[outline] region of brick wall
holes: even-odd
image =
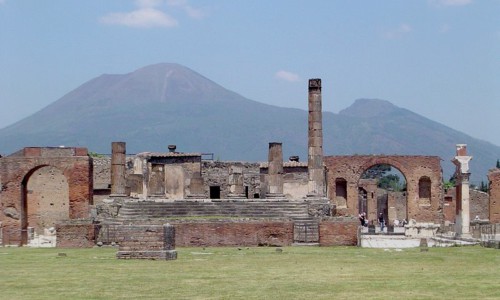
[[[57,236],[56,243],[56,247],[61,248],[92,248],[95,244],[94,238],[95,234],[94,229],[94,224],[87,222],[82,223],[65,223],[56,225],[56,232]]]
[[[217,246],[284,246],[291,245],[293,240],[293,223],[290,221],[261,221],[259,222],[211,222],[189,223],[172,223],[176,229],[176,245],[188,247]]]
[[[363,173],[371,167],[380,164],[387,164],[392,166],[399,170],[405,177],[407,184],[407,197],[408,201],[407,210],[409,219],[414,219],[418,222],[431,222],[440,223],[442,219],[441,208],[442,210],[442,182],[440,158],[436,156],[395,156],[373,155],[359,155],[355,156],[329,156],[325,157],[325,165],[327,169],[328,195],[332,203],[336,205],[336,187],[335,183],[337,179],[342,179],[346,181],[347,195],[347,208],[341,208],[337,207],[337,214],[345,216],[354,216],[358,214],[358,184]],[[422,178],[428,178],[430,181],[430,199],[424,199],[427,201],[421,201],[419,194],[419,183]]]
[[[346,246],[357,245],[357,233],[359,222],[356,218],[333,218],[329,220],[324,220],[320,222],[319,231],[319,241],[321,246],[340,246],[344,245]]]
[[[489,219],[491,223],[500,223],[500,169],[494,169],[489,172],[488,176],[489,180],[489,189],[490,187],[489,194],[490,198],[489,209]]]
[[[120,250],[125,249],[129,251],[154,250],[164,250],[164,232],[163,225],[123,225],[116,227],[116,241],[120,246]]]

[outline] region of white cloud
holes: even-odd
[[[164,27],[174,27],[178,25],[177,20],[168,15],[161,11],[151,7],[143,7],[131,12],[119,13],[111,13],[101,18],[101,22],[109,24],[123,25],[125,26],[141,28]],[[146,2],[152,2],[151,0]]]
[[[296,82],[300,80],[299,76],[297,74],[290,72],[282,70],[279,71],[275,73],[275,77],[279,79],[291,82]]]
[[[461,6],[470,4],[474,1],[472,0],[430,0],[431,3],[437,6]]]
[[[399,38],[406,34],[410,33],[412,30],[411,26],[410,26],[407,24],[401,24],[400,26],[395,29],[387,31],[384,33],[384,37],[388,39],[394,39]]]
[[[206,16],[206,14],[203,10],[196,8],[193,7],[189,5],[187,0],[167,0],[167,4],[170,6],[179,8],[183,10],[189,17],[197,19],[200,19]]]
[[[189,17],[198,19],[202,18],[206,15],[204,11],[193,7],[188,4],[187,0],[135,0],[135,4],[138,8],[136,10],[129,12],[116,12],[107,14],[100,19],[101,23],[120,25],[141,28],[164,27],[174,27],[179,25],[178,20],[161,10],[161,6],[167,5],[167,6],[183,10]],[[5,0],[0,0],[0,2]]]

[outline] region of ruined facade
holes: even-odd
[[[372,155],[358,155],[354,156],[325,156],[325,165],[327,174],[328,190],[328,196],[331,202],[336,205],[336,214],[356,216],[365,209],[369,219],[375,219],[379,212],[383,212],[387,216],[394,215],[388,211],[392,207],[396,207],[396,203],[389,203],[386,211],[379,211],[375,202],[376,197],[371,193],[377,193],[373,184],[367,192],[369,196],[366,208],[360,208],[359,201],[359,186],[363,187],[363,181],[361,177],[364,172],[375,165],[386,164],[394,167],[400,171],[406,179],[407,187],[407,219],[414,219],[420,222],[429,222],[440,223],[442,219],[442,201],[443,197],[442,186],[442,175],[439,157],[431,156],[394,156]],[[389,222],[394,221],[389,218]]]
[[[27,243],[28,234],[44,234],[46,230],[51,230],[58,222],[69,219],[88,218],[92,201],[92,161],[85,148],[49,147],[30,147],[21,150],[9,156],[0,158],[0,173],[1,189],[0,198],[1,208],[0,221],[3,225],[4,244],[23,245]]]

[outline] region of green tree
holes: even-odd
[[[488,192],[488,184],[483,181],[482,180],[479,188],[480,191],[484,192]]]
[[[383,189],[395,191],[397,192],[404,191],[406,188],[405,184],[399,181],[400,179],[398,175],[392,174],[390,174],[379,178],[378,183],[378,187]]]
[[[500,170],[500,159],[497,159],[496,168],[499,168]]]

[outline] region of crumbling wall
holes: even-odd
[[[475,189],[470,189],[469,192],[470,220],[472,221],[476,219],[476,216],[478,216],[480,220],[485,220],[489,219],[490,202],[490,198],[489,194]],[[443,208],[444,220],[451,223],[455,223],[456,211],[456,187],[451,187],[453,188],[448,189],[444,197],[444,203]]]
[[[259,163],[237,162],[204,161],[202,163],[202,177],[204,181],[205,195],[208,199],[210,186],[219,186],[220,190],[221,198],[227,198],[230,188],[228,180],[229,176],[229,166],[237,164],[243,167],[243,171],[244,186],[248,188],[248,198],[259,198],[261,193],[260,186]]]
[[[56,224],[56,247],[61,248],[92,248],[95,244],[95,226],[90,222],[84,222],[77,221],[75,222],[67,222]]]
[[[301,199],[306,197],[308,193],[308,168],[307,163],[289,161],[283,163],[283,193],[287,199]],[[268,163],[260,163],[260,183],[261,197],[265,197],[267,189]]]
[[[25,228],[27,224],[27,209],[31,204],[26,202],[29,191],[27,186],[30,178],[37,170],[49,166],[56,168],[64,175],[68,186],[68,199],[66,205],[69,219],[88,218],[92,201],[92,159],[88,156],[86,148],[40,148],[30,147],[21,150],[9,156],[0,158],[0,176],[1,180],[0,199],[0,220],[4,225],[4,241],[8,239],[9,244],[21,244],[26,243],[27,239]],[[5,234],[9,235],[6,239]]]
[[[396,156],[374,155],[359,155],[355,156],[329,156],[325,157],[325,165],[327,169],[328,195],[331,202],[336,206],[336,179],[341,178],[347,181],[347,208],[337,208],[337,214],[347,216],[354,216],[358,214],[358,185],[362,174],[371,167],[380,164],[388,164],[398,169],[405,177],[407,184],[407,204],[408,218],[417,220],[419,222],[431,222],[440,223],[442,219],[442,180],[440,158],[435,156]],[[419,183],[422,178],[428,178],[430,181],[430,196],[429,201],[422,201],[419,197]]]

